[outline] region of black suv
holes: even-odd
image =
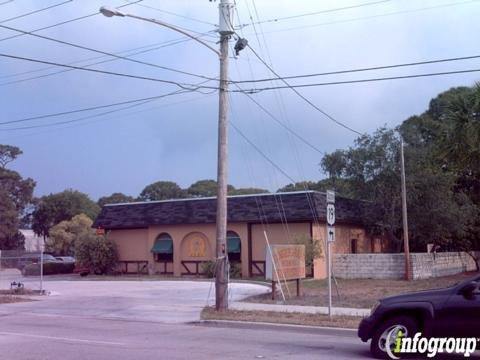
[[[450,337],[480,337],[480,276],[471,279],[448,288],[423,291],[385,298],[381,300],[372,308],[371,315],[361,321],[358,331],[358,336],[365,342],[372,338],[370,349],[373,356],[379,358],[386,358],[386,347],[393,344],[387,344],[388,334],[395,328],[403,330],[406,337],[410,337],[420,331],[423,336]]]

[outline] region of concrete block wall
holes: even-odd
[[[404,270],[405,262],[403,254],[375,254],[335,254],[333,260],[333,272],[336,277],[346,279],[402,279],[404,276]],[[472,271],[476,269],[474,260],[468,254],[460,252],[453,252],[449,253],[411,253],[411,271],[414,279],[421,279],[451,275],[467,271]]]

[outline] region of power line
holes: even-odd
[[[59,3],[55,4],[47,7],[32,11],[31,12],[16,16],[8,19],[2,20],[1,19],[0,24],[11,21],[28,16],[41,12],[60,6],[73,1],[74,0],[69,0]]]
[[[48,29],[66,24],[98,15],[99,11],[94,13],[90,14],[71,19],[57,23],[47,26],[40,28],[35,29],[30,31],[29,33],[36,33],[36,32]],[[9,40],[15,38],[20,37],[26,35],[24,34],[16,34],[18,35],[13,35],[8,37],[2,38],[0,40],[1,41]],[[135,2],[119,6],[118,8],[121,8],[135,4],[144,1],[142,0],[138,0]]]
[[[167,14],[179,17],[185,19],[212,26],[217,26],[217,24],[214,24],[209,22],[194,18],[182,15],[176,13],[161,9],[151,6],[143,4],[137,4],[137,6],[139,6],[153,10]],[[125,2],[130,3],[130,1],[126,0],[124,0]]]
[[[3,25],[0,25],[0,28],[4,28],[10,30],[33,36],[39,38],[62,44],[89,51],[113,57],[119,59],[136,63],[150,66],[174,72],[192,76],[204,79],[213,80],[213,78],[180,70],[151,63],[129,58],[130,57],[121,56],[103,51],[84,46],[61,40],[41,35],[15,28]]]
[[[341,11],[368,6],[376,5],[382,3],[390,2],[392,0],[380,0],[382,1],[377,1],[365,3],[349,6],[337,8],[318,11],[290,16],[275,18],[255,22],[251,24],[242,24],[242,28],[243,27],[255,24],[262,24],[267,23],[278,22],[284,20],[288,20],[303,17],[311,16],[321,14]]]
[[[230,124],[239,135],[249,144],[263,157],[273,166],[286,177],[291,181],[294,183],[297,182],[291,177],[270,158],[254,143],[231,121]]]
[[[191,91],[184,91],[180,90],[180,91],[171,92],[163,95],[150,98],[146,98],[145,100],[136,100],[137,103],[131,104],[125,107],[119,109],[115,109],[103,112],[96,114],[86,116],[75,119],[57,122],[37,125],[32,125],[20,127],[12,128],[2,129],[2,131],[9,131],[24,130],[36,128],[50,127],[60,125],[72,123],[82,121],[84,120],[102,116],[120,111],[125,110],[145,104],[158,99],[170,96],[175,95],[186,93]],[[77,111],[73,111],[69,113],[79,112]],[[56,116],[59,114],[54,114],[51,116]],[[123,102],[126,104],[130,102]],[[98,109],[102,107],[96,107]],[[49,116],[44,116],[44,118]],[[43,117],[36,117],[41,118]]]
[[[447,75],[469,73],[476,72],[480,72],[480,69],[467,69],[465,70],[449,71],[432,73],[416,74],[411,75],[397,76],[374,78],[353,80],[339,81],[325,82],[321,83],[301,84],[280,86],[276,86],[260,88],[238,90],[232,90],[232,92],[246,92],[251,94],[269,90],[282,89],[289,88],[293,89],[298,88],[314,87],[323,86],[358,83],[371,82],[391,80],[395,80],[413,78],[429,77],[434,76],[442,76]],[[282,78],[278,78],[278,80],[282,80]]]
[[[439,59],[397,64],[371,67],[351,69],[319,73],[284,76],[282,78],[287,80],[292,79],[306,78],[322,76],[349,73],[361,72],[387,69],[413,66],[431,64],[447,62],[459,61],[480,58],[480,55],[474,55],[461,57]],[[243,83],[253,83],[266,82],[271,81],[278,80],[278,78],[265,78],[261,79],[248,80],[234,81],[230,82],[240,84]]]
[[[15,0],[8,0],[3,2],[2,3],[1,1],[0,6],[3,5],[7,4],[14,1]]]
[[[173,81],[155,78],[128,74],[88,68],[70,65],[36,59],[24,57],[17,56],[9,54],[0,53],[1,57],[9,58],[50,65],[91,72],[123,77],[144,80],[152,81],[170,84],[175,85],[185,90],[192,90],[191,86],[195,92],[198,89],[204,89],[217,90],[219,87],[203,86],[198,86],[191,84],[181,83]]]
[[[359,135],[363,135],[363,134],[347,125],[334,118],[334,117],[327,113],[316,105],[311,101],[300,93],[285,80],[279,75],[275,72],[273,68],[266,63],[257,53],[251,46],[247,45],[257,58],[280,80],[289,88],[312,107],[332,121],[338,125],[350,131]],[[281,86],[277,88],[282,88]]]
[[[469,1],[458,2],[439,5],[420,8],[408,10],[396,11],[388,13],[367,16],[334,21],[307,25],[276,30],[265,32],[267,34],[273,33],[290,31],[303,29],[322,26],[329,25],[352,22],[356,21],[373,19],[378,18],[395,15],[413,13],[421,11],[429,10],[433,9],[449,7],[471,3],[479,1],[480,0],[467,0]]]
[[[137,55],[148,52],[157,50],[165,47],[174,45],[192,40],[191,38],[187,37],[180,37],[182,38],[173,39],[168,41],[140,47],[130,49],[119,52],[117,54],[123,53],[127,53],[132,51],[139,50],[139,51],[128,54],[128,56],[132,56]],[[66,72],[73,71],[73,69],[65,69],[63,70],[57,71],[50,73],[32,77],[0,83],[0,86],[3,86],[32,80],[36,79],[43,78]],[[20,73],[0,76],[0,78],[8,78],[17,76],[26,75],[32,73],[36,73],[56,68],[56,66],[52,66],[34,70],[25,71]],[[98,56],[81,60],[79,60],[68,63],[68,65],[76,64],[86,62],[86,61],[99,59],[107,57],[107,55],[101,55],[103,56]],[[84,67],[88,67],[108,62],[119,60],[115,58],[109,58],[109,59],[88,64],[84,65]]]
[[[39,115],[25,118],[0,122],[0,125],[12,124],[48,118],[61,116],[68,115],[76,113],[90,111],[95,110],[122,105],[140,102],[147,101],[155,100],[167,96],[165,94],[161,95],[129,100],[113,103],[101,105],[78,109],[70,110],[61,112]],[[185,91],[182,91],[178,93],[182,93]],[[173,94],[178,92],[173,92]]]

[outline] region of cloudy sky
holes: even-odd
[[[37,180],[36,196],[72,188],[88,193],[94,199],[117,191],[137,196],[144,186],[157,180],[171,180],[186,188],[196,180],[216,177],[216,155],[218,94],[207,88],[216,86],[215,81],[208,81],[197,91],[173,95],[145,103],[133,103],[83,112],[0,125],[0,143],[19,146],[25,154],[11,166],[23,175]],[[480,54],[478,47],[480,2],[451,0],[331,0],[237,0],[237,33],[248,39],[252,48],[281,76],[308,74],[476,55]],[[218,58],[209,49],[168,29],[130,18],[107,18],[97,13],[100,5],[123,6],[122,11],[171,23],[191,31],[212,46],[217,47],[218,2],[203,0],[146,0],[129,6],[127,0],[43,0],[2,0],[0,4],[0,54],[170,81],[192,85],[218,76]],[[318,165],[322,155],[284,129],[278,121],[320,150],[327,152],[351,146],[357,135],[329,120],[289,89],[256,92],[250,96],[275,117],[276,122],[243,93],[231,93],[231,121],[252,143],[247,143],[233,127],[229,129],[229,182],[237,187],[261,187],[273,190],[294,180],[320,180],[323,176]],[[167,94],[179,90],[178,86],[151,80],[130,78],[64,68],[0,56],[0,123]],[[300,92],[332,117],[361,133],[368,133],[385,124],[394,127],[411,115],[423,112],[433,96],[454,86],[472,85],[480,76],[479,72],[443,76],[302,88]],[[451,71],[480,68],[480,59],[291,80],[292,84],[319,83]],[[237,58],[230,58],[230,79],[237,80],[269,78],[273,75],[251,50],[245,49]],[[88,17],[35,32],[39,35],[145,62],[141,64],[15,31],[32,31],[84,16]],[[281,82],[240,84],[245,89],[279,86]],[[47,10],[13,20],[5,20],[50,6]],[[257,149],[283,170],[283,174],[264,158]],[[161,67],[187,72],[194,75],[175,72]]]

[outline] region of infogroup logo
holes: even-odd
[[[423,337],[421,333],[416,333],[413,337],[405,337],[403,331],[397,328],[393,328],[389,333],[387,339],[387,344],[394,344],[393,349],[388,346],[385,348],[391,359],[400,359],[400,354],[426,354],[428,358],[432,358],[439,354],[447,353],[448,354],[463,354],[464,357],[468,357],[476,351],[480,339],[474,338],[455,338],[451,337],[439,338],[433,337],[429,338]]]

